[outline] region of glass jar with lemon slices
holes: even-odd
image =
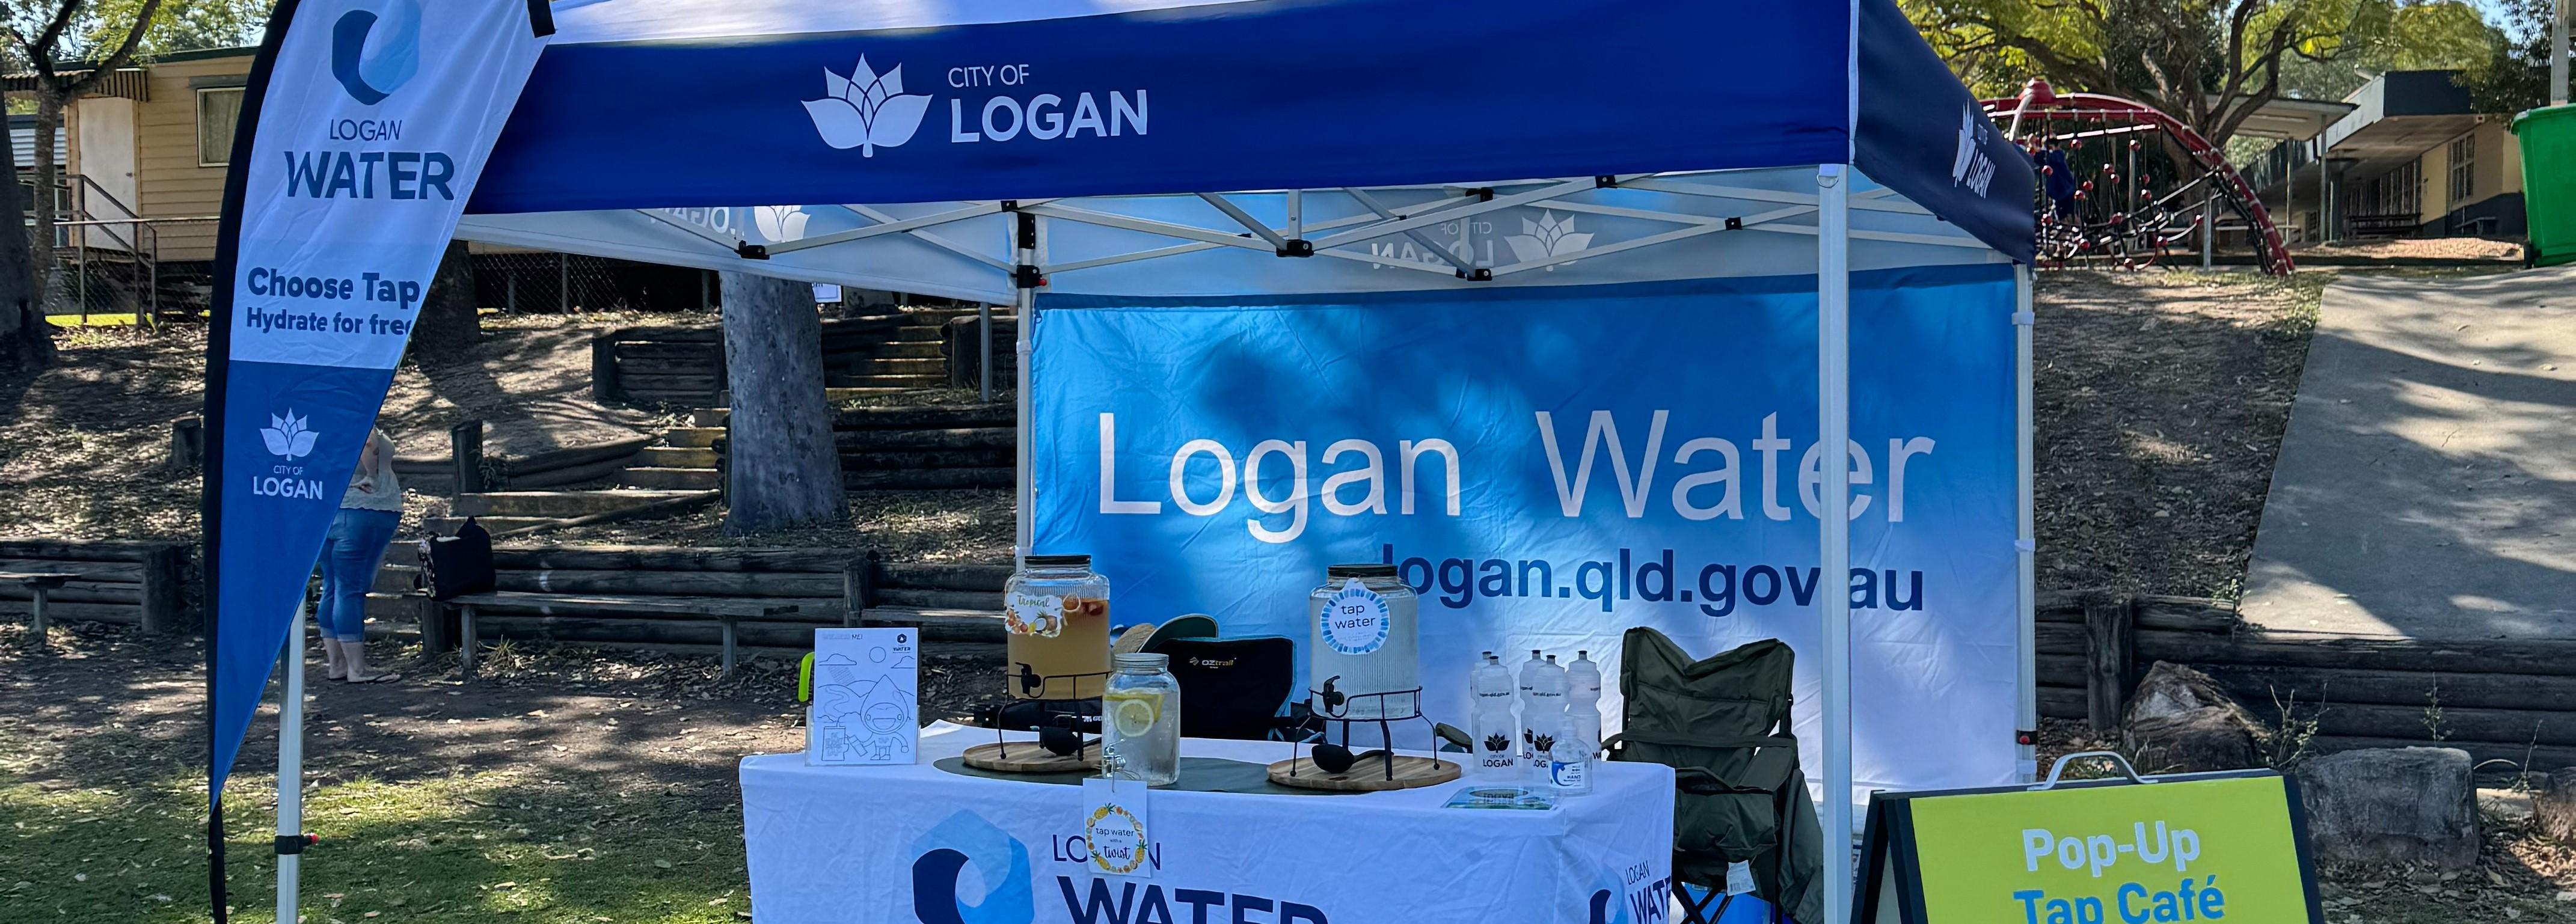
[[[1168,669],[1168,655],[1156,653],[1116,654],[1114,672],[1109,676],[1102,700],[1103,755],[1102,764],[1106,777],[1141,781],[1153,786],[1172,785],[1179,776],[1179,758],[1181,698],[1179,685]]]

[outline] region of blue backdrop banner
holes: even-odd
[[[1619,635],[1630,626],[1653,626],[1702,657],[1759,638],[1783,637],[1800,651],[1799,727],[1814,767],[1816,594],[1841,589],[1852,596],[1857,791],[1999,784],[2014,779],[2016,597],[2012,273],[2004,264],[1855,273],[1852,290],[1852,572],[1830,581],[1818,576],[1815,297],[1813,276],[1395,295],[1165,301],[1042,295],[1032,370],[1035,553],[1088,552],[1113,583],[1113,623],[1157,622],[1190,611],[1215,615],[1227,634],[1309,638],[1306,596],[1333,562],[1393,562],[1421,595],[1421,661],[1433,719],[1464,722],[1469,664],[1487,649],[1516,664],[1533,648],[1605,662],[1604,717],[1616,727]]]

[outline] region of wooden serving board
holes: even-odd
[[[1274,784],[1297,788],[1334,791],[1389,791],[1438,785],[1460,779],[1462,771],[1457,763],[1425,757],[1399,755],[1394,758],[1392,779],[1388,778],[1383,758],[1363,758],[1343,774],[1328,773],[1308,758],[1302,757],[1270,764],[1267,770],[1269,780]]]
[[[1072,755],[1056,755],[1034,741],[1010,742],[1007,747],[1000,743],[977,745],[966,750],[962,756],[968,766],[993,772],[1037,774],[1088,771],[1097,768],[1099,755],[1098,742],[1088,742]]]

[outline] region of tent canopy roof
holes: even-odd
[[[590,0],[555,5],[557,28],[498,143],[468,211],[489,214],[778,203],[984,201],[1293,188],[1379,187],[1475,180],[1848,164],[2012,258],[2031,253],[2030,169],[1889,0],[1815,4],[1760,0],[937,0],[860,4],[837,0]]]

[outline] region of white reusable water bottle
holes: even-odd
[[[1599,706],[1601,679],[1598,663],[1588,659],[1588,650],[1578,650],[1577,658],[1567,669],[1569,680],[1567,708],[1570,715],[1579,707],[1591,718],[1581,724],[1589,739],[1597,744],[1602,739]]]
[[[1471,691],[1474,702],[1470,725],[1473,747],[1468,772],[1472,779],[1492,783],[1522,783],[1529,777],[1517,743],[1519,728],[1513,709],[1516,689],[1510,673],[1491,652],[1486,652],[1471,674]]]
[[[1538,714],[1534,689],[1536,679],[1546,666],[1540,650],[1532,649],[1528,660],[1520,665],[1517,674],[1517,688],[1520,710],[1520,723],[1521,755],[1525,762],[1533,761],[1535,757],[1530,746],[1530,722]]]
[[[1553,655],[1547,655],[1536,671],[1528,705],[1521,718],[1522,725],[1532,736],[1529,754],[1533,768],[1544,768],[1547,748],[1539,746],[1534,739],[1538,736],[1551,736],[1565,715],[1566,694],[1569,686],[1566,671],[1557,664]],[[1544,777],[1543,769],[1538,775]]]
[[[1560,796],[1584,795],[1591,791],[1590,775],[1593,760],[1599,749],[1598,729],[1600,718],[1597,708],[1589,699],[1578,699],[1569,703],[1556,725],[1557,732],[1552,738],[1547,760],[1547,781]]]
[[[1588,650],[1578,650],[1577,657],[1567,668],[1570,682],[1569,698],[1587,698],[1597,703],[1600,697],[1602,676],[1598,662],[1589,661]]]

